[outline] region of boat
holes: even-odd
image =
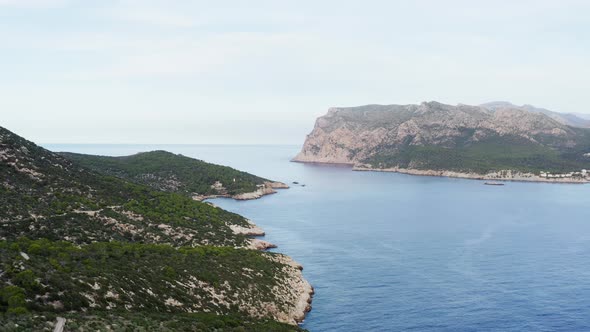
[[[502,186],[506,184],[503,183],[497,182],[484,182],[484,185]]]

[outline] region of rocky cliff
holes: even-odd
[[[590,130],[569,126],[540,112],[533,112],[520,108],[503,107],[495,109],[464,105],[451,106],[435,102],[426,102],[419,105],[372,105],[343,108],[331,108],[326,115],[317,119],[314,129],[308,136],[301,151],[293,160],[300,162],[343,163],[370,168],[396,168],[447,170],[484,173],[507,169],[527,171],[554,170],[579,170],[584,167],[590,168],[590,160],[583,155],[590,151]]]

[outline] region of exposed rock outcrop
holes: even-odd
[[[262,240],[254,238],[255,239],[250,239],[250,243],[248,247],[249,249],[260,250],[265,250],[273,248],[277,248],[277,246],[267,241]]]
[[[211,198],[216,198],[220,197],[231,198],[238,200],[248,200],[257,199],[267,195],[273,194],[277,192],[276,189],[287,189],[290,187],[286,184],[281,182],[273,182],[267,181],[262,184],[258,185],[256,191],[232,195],[223,192],[215,195],[196,195],[192,196],[193,199],[200,201]],[[222,183],[215,183],[219,188],[223,188]]]
[[[288,309],[287,313],[280,313],[277,318],[278,321],[294,324],[301,323],[305,318],[306,313],[311,311],[312,298],[315,293],[314,289],[308,281],[304,279],[302,273],[303,267],[288,256],[282,255],[274,255],[272,259],[285,265],[284,271],[288,276],[283,282],[287,285],[286,289],[276,288],[275,294],[280,294],[285,298],[285,302],[294,303],[294,305]]]
[[[265,231],[253,223],[249,220],[247,220],[249,226],[241,226],[233,224],[228,224],[228,226],[235,234],[239,234],[244,235],[251,237],[256,236],[265,236]],[[249,238],[246,248],[256,250],[266,250],[272,248],[278,248],[275,244],[256,238]]]
[[[249,224],[247,227],[234,224],[230,224],[228,225],[232,230],[233,232],[237,234],[241,234],[249,236],[264,236],[265,232],[259,227],[253,223],[249,220],[247,220],[248,224]]]
[[[284,183],[278,182],[265,182],[261,185],[259,185],[257,190],[253,192],[238,194],[231,197],[237,200],[245,200],[256,199],[261,197],[265,195],[273,194],[277,192],[275,189],[287,189],[290,187]]]

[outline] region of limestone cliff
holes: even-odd
[[[293,160],[299,162],[341,163],[373,168],[389,168],[442,169],[483,173],[507,169],[527,171],[573,169],[590,168],[587,158],[582,156],[590,150],[590,129],[571,127],[540,112],[533,112],[520,108],[504,107],[492,110],[483,107],[463,105],[452,106],[434,102],[417,105],[373,105],[345,108],[331,108],[326,115],[317,119],[314,129],[308,136],[301,151]]]

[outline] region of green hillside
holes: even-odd
[[[203,313],[181,314],[175,314],[151,312],[118,312],[98,311],[100,312],[56,314],[49,312],[33,315],[15,315],[8,317],[4,317],[2,331],[11,332],[28,332],[32,331],[45,332],[52,332],[54,327],[50,322],[55,321],[57,317],[67,318],[66,331],[94,332],[99,331],[134,331],[149,332],[153,331],[164,332],[288,332],[305,331],[297,327],[268,320],[256,320],[246,319],[242,316],[207,314]]]
[[[579,140],[581,147],[558,150],[517,137],[503,136],[490,137],[478,142],[470,142],[466,144],[458,144],[452,148],[442,146],[430,145],[423,146],[417,145],[403,145],[392,147],[379,147],[372,156],[361,161],[374,167],[381,168],[397,167],[424,170],[450,170],[460,172],[472,172],[484,174],[490,172],[510,169],[519,171],[536,173],[546,171],[558,173],[576,171],[583,169],[590,169],[590,158],[584,157],[584,153],[590,150],[590,134],[585,130],[580,130],[581,134]],[[584,133],[586,133],[588,143],[584,143]]]
[[[122,157],[98,156],[70,153],[60,153],[64,156],[80,165],[104,174],[115,176],[151,186],[156,189],[180,193],[186,195],[199,194],[203,195],[218,194],[211,186],[217,181],[221,182],[230,196],[242,193],[255,191],[257,186],[269,180],[225,166],[218,165],[164,151],[153,151]]]
[[[72,311],[83,311],[85,315],[120,315],[117,320],[122,324],[134,324],[137,319],[148,322],[163,317],[152,316],[159,313],[184,314],[193,312],[222,314],[237,317],[240,324],[258,324],[256,319],[245,316],[240,307],[261,307],[268,302],[286,308],[291,304],[278,299],[273,293],[274,287],[283,287],[280,280],[286,277],[283,265],[268,259],[266,254],[250,250],[241,250],[225,247],[202,246],[193,248],[176,248],[166,245],[153,245],[117,242],[99,242],[79,247],[69,242],[21,238],[17,241],[0,241],[0,263],[4,272],[0,277],[0,310],[4,313],[0,318],[9,321],[19,321],[15,316],[43,313],[52,317],[61,313],[76,318]],[[189,326],[190,321],[180,316],[180,324]],[[173,316],[167,316],[166,320],[174,320]],[[131,314],[134,321],[127,321]],[[251,286],[255,278],[256,287]],[[216,296],[217,292],[224,297]]]

